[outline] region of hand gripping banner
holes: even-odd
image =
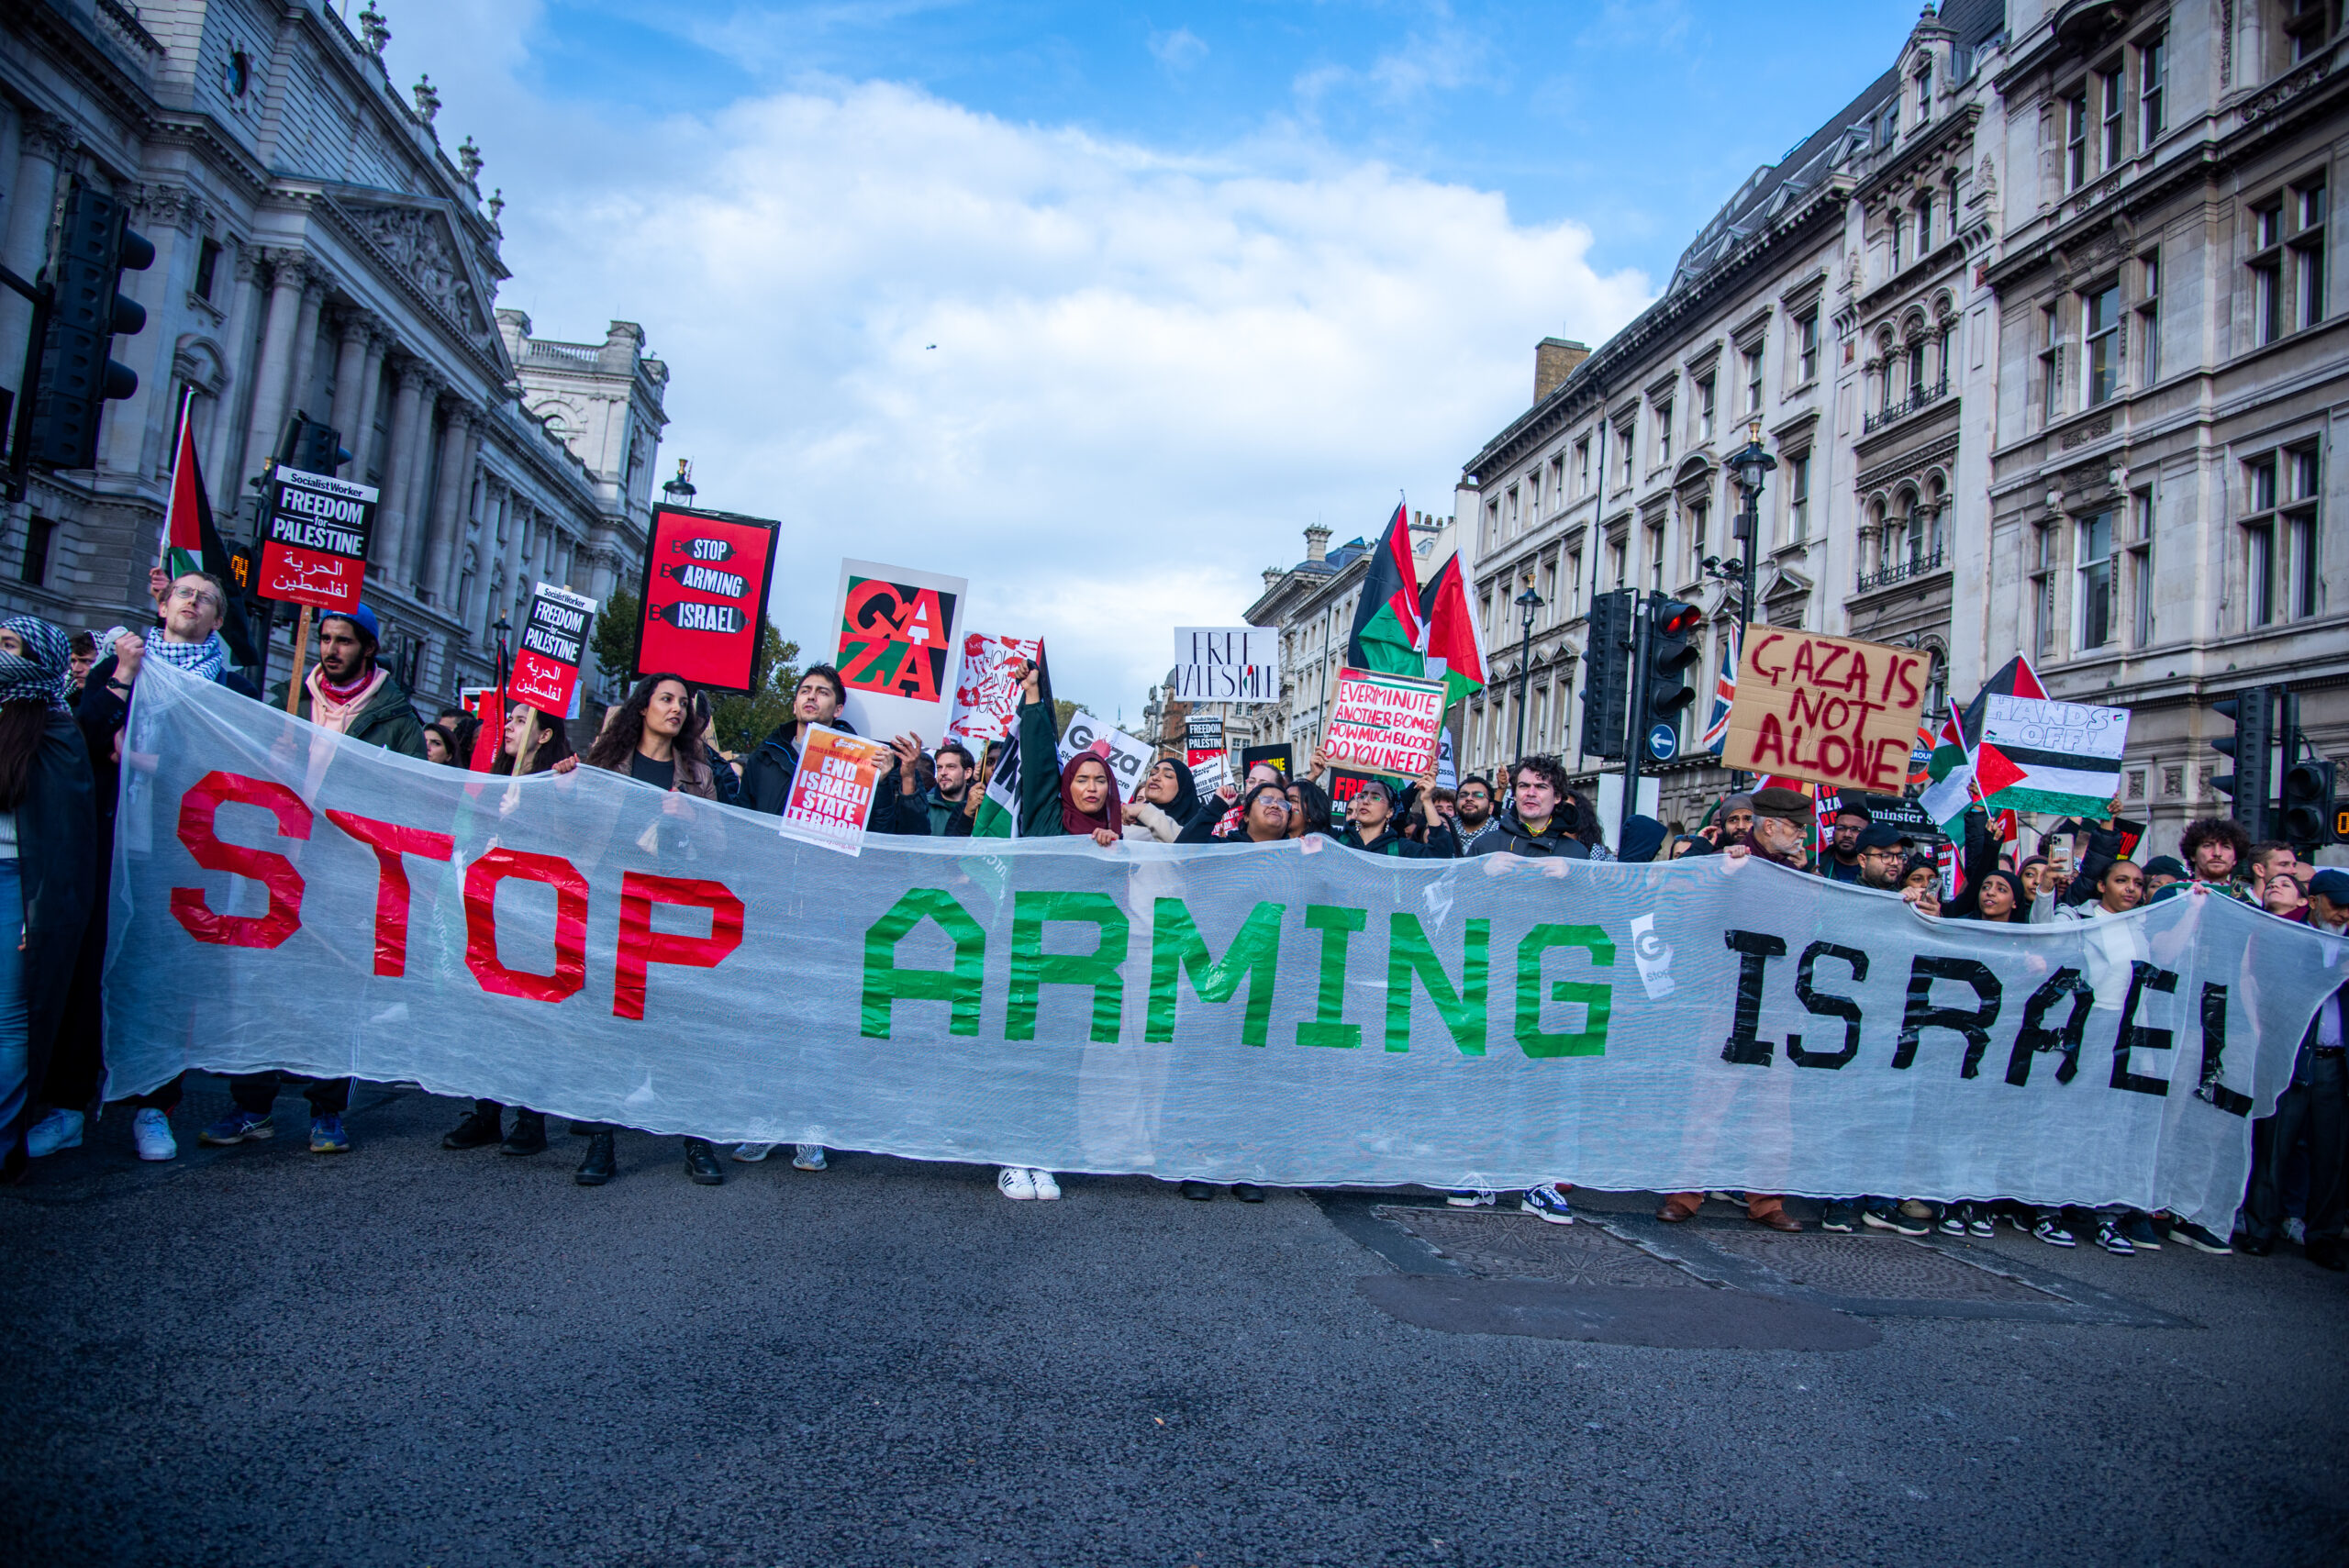
[[[2224,1224],[2243,1191],[2251,1117],[2271,1110],[2319,999],[2349,977],[2343,942],[2215,896],[2188,895],[2121,917],[2025,928],[1927,919],[1891,896],[1716,856],[1652,867],[1559,861],[1393,862],[1317,840],[1239,848],[880,839],[855,860],[780,838],[772,820],[593,771],[496,782],[381,752],[158,664],[149,667],[128,729],[106,976],[110,1095],[148,1090],[186,1068],[346,1073],[658,1131],[1171,1178],[1512,1188],[1553,1179],[1601,1187],[2132,1204]]]

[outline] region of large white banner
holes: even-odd
[[[106,984],[112,1094],[149,1089],[185,1068],[347,1073],[667,1132],[863,1149],[920,1158],[1260,1182],[1744,1190],[2165,1206],[2221,1228],[2243,1190],[2250,1116],[2270,1109],[2319,998],[2349,976],[2343,943],[2217,897],[2191,895],[2117,918],[2022,929],[1922,918],[1894,897],[1718,856],[1642,866],[1561,861],[1393,862],[1313,839],[1253,848],[875,839],[855,861],[778,838],[772,820],[588,770],[510,783],[391,756],[151,662],[128,730]]]

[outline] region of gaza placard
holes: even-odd
[[[1722,760],[1730,769],[1788,775],[1816,784],[1894,795],[1902,794],[1929,676],[1930,656],[1924,651],[1773,627],[1754,627],[1746,638]]]
[[[887,737],[911,733],[929,740],[945,731],[954,694],[952,661],[961,644],[967,579],[852,559],[841,561],[835,664],[847,689],[842,715],[860,734]]]

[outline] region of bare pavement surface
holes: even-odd
[[[438,1147],[460,1108],[415,1092],[362,1085],[347,1156],[306,1154],[303,1102],[281,1097],[274,1143],[203,1151],[193,1129],[226,1103],[217,1081],[199,1079],[178,1119],[183,1158],[140,1166],[120,1114],[0,1196],[6,1442],[0,1456],[0,1560],[10,1563],[694,1564],[1356,1564],[2036,1562],[2336,1564],[2349,1560],[2349,1283],[2300,1259],[2057,1251],[2010,1230],[1972,1243],[1763,1235],[1719,1203],[1691,1227],[1657,1227],[1651,1196],[1590,1195],[1570,1231],[1510,1211],[1450,1212],[1430,1193],[1275,1194],[1262,1207],[1190,1203],[1149,1179],[1067,1177],[1060,1203],[1007,1203],[986,1170],[847,1155],[823,1174],[729,1163],[723,1188],[690,1186],[672,1140],[622,1134],[620,1179],[597,1191],[573,1185],[576,1139],[527,1160]]]

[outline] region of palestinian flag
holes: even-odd
[[[1372,555],[1348,639],[1347,662],[1353,668],[1418,677],[1423,674],[1425,633],[1407,509],[1399,503]]]
[[[239,588],[226,550],[214,524],[192,435],[192,389],[183,399],[176,440],[171,488],[158,563],[174,578],[194,572],[209,573],[228,587],[228,600],[220,630],[233,665],[250,667],[261,662],[250,640],[244,593]]]
[[[1420,622],[1425,628],[1425,676],[1445,682],[1447,708],[1485,685],[1488,672],[1480,628],[1468,603],[1460,559],[1456,552],[1438,573],[1419,599]]]
[[[2127,709],[2051,701],[2025,659],[2018,657],[2000,676],[2015,672],[2009,691],[1996,679],[1967,711],[1967,733],[1973,740],[1974,784],[1990,809],[2042,811],[2102,819],[2117,795],[2130,717]]]
[[[972,838],[1019,838],[1021,728],[1015,705],[1013,722],[999,746],[996,765],[985,783],[981,803],[973,821]],[[1048,710],[1053,710],[1053,699],[1048,660],[1040,640],[1037,655],[1040,699]]]
[[[1925,767],[1929,783],[1919,797],[1919,806],[1940,825],[1945,836],[1954,837],[1952,827],[1977,797],[1974,786],[1973,767],[1961,718],[1952,704],[1932,740]]]

